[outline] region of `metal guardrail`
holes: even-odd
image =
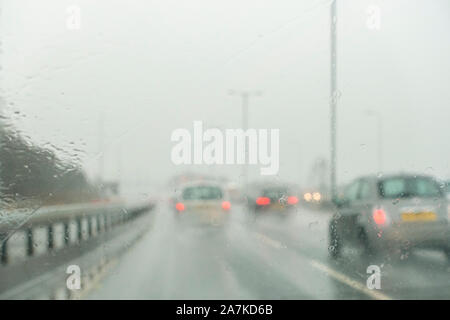
[[[89,239],[96,235],[110,231],[116,226],[124,224],[151,210],[155,205],[150,203],[135,205],[129,205],[125,203],[117,203],[113,204],[103,203],[94,203],[92,204],[82,204],[42,207],[34,210],[28,209],[9,211],[0,211],[0,265],[6,265],[9,261],[9,252],[8,241],[10,236],[17,231],[25,231],[26,239],[26,257],[33,257],[35,254],[34,237],[36,228],[45,228],[47,233],[47,249],[50,251],[56,249],[54,243],[54,229],[56,224],[62,224],[64,232],[64,246],[58,250],[71,245],[71,230],[70,225],[76,223],[76,232],[77,244]],[[83,235],[83,222],[87,220],[87,237]]]

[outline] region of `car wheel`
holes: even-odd
[[[336,220],[334,219],[333,218],[329,225],[329,244],[328,248],[329,256],[334,259],[336,259],[340,256],[341,252],[342,244],[342,240],[339,235],[338,230],[338,225]]]
[[[375,252],[375,251],[372,245],[365,229],[364,228],[360,228],[359,234],[358,237],[363,249],[363,254],[367,256],[372,256]]]

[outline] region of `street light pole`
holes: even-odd
[[[242,92],[241,96],[242,98],[242,122],[243,120],[242,127],[244,132],[246,132],[248,128],[248,113],[249,93],[247,92]],[[245,160],[243,168],[243,175],[245,190],[245,192],[247,196],[248,175],[248,143],[247,139],[245,139]]]
[[[245,134],[246,130],[247,132],[248,127],[249,119],[248,121],[249,115],[249,101],[250,97],[261,96],[261,92],[239,91],[230,90],[229,93],[231,95],[236,95],[240,96],[241,100],[242,114],[242,128]],[[244,188],[245,196],[247,196],[248,174],[248,139],[245,139],[245,159],[244,164],[242,170],[243,184]]]
[[[336,28],[337,23],[336,4],[336,0],[332,1],[330,11],[330,134],[331,138],[330,145],[330,177],[331,199],[335,200],[337,195],[336,176],[336,111],[338,94],[337,91],[337,59],[336,40],[337,32]]]
[[[103,184],[104,174],[104,118],[105,116],[103,110],[100,111],[98,122],[98,146],[99,150],[98,169],[98,180],[100,184]]]
[[[382,133],[382,116],[380,113],[373,110],[366,110],[366,114],[370,116],[374,116],[376,118],[377,124],[377,159],[378,173],[381,173],[383,169],[383,162]]]
[[[377,114],[377,118],[378,144],[378,169],[379,173],[381,173],[383,169],[382,156],[382,119],[380,114]]]

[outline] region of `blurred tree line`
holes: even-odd
[[[90,201],[99,197],[99,190],[90,183],[81,168],[73,164],[60,160],[53,151],[38,146],[22,137],[18,131],[11,127],[7,127],[0,120],[0,193],[3,204],[15,205],[22,203],[57,204]]]

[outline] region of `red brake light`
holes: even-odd
[[[288,204],[293,205],[298,203],[298,198],[295,196],[289,196],[287,200]]]
[[[257,205],[261,205],[262,206],[270,204],[270,198],[266,197],[259,197],[258,199],[257,197],[256,203]]]
[[[185,207],[183,203],[177,203],[175,207],[176,207],[176,210],[181,211],[182,211],[186,208]]]
[[[385,223],[386,221],[386,214],[384,210],[382,209],[374,209],[373,214],[373,218],[375,222],[377,225],[381,225]]]
[[[222,208],[225,210],[229,210],[231,207],[231,203],[228,201],[223,201],[222,204]]]

